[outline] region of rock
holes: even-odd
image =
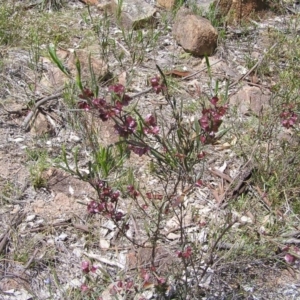
[[[202,14],[208,13],[209,11],[210,6],[214,4],[215,0],[185,0],[186,3],[188,7],[193,7],[191,6],[196,5],[202,12]]]
[[[34,136],[40,136],[50,133],[51,129],[48,123],[48,121],[45,115],[41,113],[38,113],[31,123],[30,129],[30,133]]]
[[[28,215],[25,220],[25,222],[29,222],[33,221],[36,217],[36,215],[34,214],[30,215]]]
[[[25,139],[21,137],[18,137],[14,139],[9,138],[8,141],[15,142],[16,143],[20,143],[24,142]]]
[[[178,4],[178,1],[174,0],[157,0],[156,3],[157,6],[160,7],[167,9],[171,9],[175,7],[176,1]]]
[[[57,241],[65,241],[67,239],[68,235],[64,233],[62,233],[57,237],[54,239]]]
[[[18,299],[21,300],[33,299],[33,295],[28,292],[25,290],[21,288],[20,290],[12,289],[9,290],[3,289],[2,300]]]
[[[128,29],[132,28],[133,29],[138,29],[146,27],[156,25],[156,20],[155,16],[156,12],[156,9],[146,2],[142,0],[122,0],[122,7],[120,7],[120,0],[112,0],[112,9],[121,25]]]
[[[98,4],[98,0],[82,0],[85,4],[90,5],[94,5]]]
[[[108,66],[100,57],[99,52],[99,45],[88,49],[84,49],[76,50],[76,55],[74,52],[70,52],[69,58],[67,64],[68,67],[74,78],[77,74],[76,63],[76,56],[80,63],[81,69],[81,77],[83,82],[87,81],[90,82],[91,78],[90,65],[95,75],[97,81],[100,82],[107,80],[111,75],[109,71]],[[89,62],[89,56],[90,58],[90,64]]]
[[[76,55],[80,63],[81,69],[81,78],[83,82],[90,82],[92,77],[90,71],[89,56],[92,69],[98,82],[105,81],[111,77],[108,66],[101,58],[99,51],[99,44],[91,44],[88,48],[84,49],[80,49],[75,51],[73,49],[65,50],[57,49],[56,53],[58,57],[67,68],[70,72],[73,78],[75,78],[77,74],[76,63]],[[63,86],[67,82],[69,82],[69,78],[63,73],[59,69],[49,58],[41,57],[41,62],[47,71],[46,71],[41,80],[39,84],[42,89],[48,90],[53,88],[57,88],[57,86]]]
[[[239,112],[243,114],[247,114],[250,111],[254,112],[256,115],[260,115],[262,111],[268,109],[271,96],[271,94],[269,93],[263,93],[260,88],[256,87],[246,86],[244,86],[238,93],[232,96],[229,101],[230,105],[235,106],[237,106],[238,113]]]
[[[252,222],[251,218],[246,216],[242,216],[241,218],[241,222],[244,223],[252,223]]]
[[[112,1],[106,0],[102,0],[104,1],[101,1],[96,5],[98,10],[103,11],[111,11],[111,5]]]
[[[11,215],[14,214],[18,213],[21,209],[20,205],[14,205],[13,208],[12,212],[11,210],[10,213]]]
[[[217,45],[218,32],[211,24],[208,20],[202,17],[194,15],[192,11],[186,8],[182,7],[178,12],[176,16],[173,28],[173,35],[176,41],[182,46],[185,51],[190,53],[195,56],[212,55]]]
[[[203,15],[209,11],[209,9],[210,5],[214,3],[214,0],[184,0],[184,2],[188,7],[195,6],[199,8],[202,12],[202,16]],[[156,0],[156,5],[159,7],[161,7],[169,10],[170,9],[176,8],[176,6],[180,5],[182,1],[176,0]]]
[[[54,246],[55,244],[55,240],[53,239],[49,239],[45,242],[49,245]]]
[[[231,23],[234,22],[238,22],[243,21],[249,17],[255,12],[256,13],[264,11],[269,8],[269,1],[263,0],[215,0],[215,4],[218,12],[220,16],[225,17],[227,21]]]
[[[203,13],[204,14],[209,12],[211,4],[212,6],[214,2],[214,0],[196,0],[196,2],[195,2],[198,8],[199,7]],[[188,5],[189,5],[189,3],[193,4],[195,0],[186,0]]]
[[[41,79],[39,83],[39,90],[43,91],[46,90],[56,89],[59,86],[64,86],[69,80],[69,78],[62,72],[60,70],[56,65],[56,64],[52,62],[49,58],[45,57],[41,57],[40,61],[46,71],[43,74]],[[58,49],[57,51],[57,55],[62,61],[66,60],[69,54],[69,51],[62,50]]]
[[[75,198],[77,197],[81,199],[86,195],[90,195],[93,197],[95,196],[95,192],[93,188],[88,183],[74,177],[60,169],[51,168],[43,173],[43,178],[47,184],[47,188],[52,192],[57,195],[57,194],[62,193],[66,194],[71,197],[68,186],[71,186],[73,189],[73,194]],[[70,200],[73,201],[75,200]]]
[[[73,279],[70,281],[69,282],[67,285],[69,287],[76,288],[80,288],[80,287],[82,284],[80,280],[76,278],[74,279]]]
[[[79,136],[78,136],[73,132],[71,132],[67,140],[69,141],[67,142],[76,142],[76,143],[82,140],[81,139]]]
[[[99,245],[100,249],[104,249],[105,250],[109,249],[110,245],[110,244],[106,239],[100,238],[99,241]]]
[[[116,227],[115,223],[111,220],[106,221],[102,226],[103,227],[104,227],[110,230],[114,230]]]
[[[171,240],[175,240],[180,238],[180,234],[176,234],[171,232],[171,234],[170,232],[167,236],[167,239]]]

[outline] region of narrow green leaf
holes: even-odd
[[[54,47],[50,46],[48,46],[48,52],[52,60],[56,65],[63,73],[69,77],[70,77],[70,73],[69,72],[65,67],[63,64],[63,62],[59,59],[57,55],[56,50]]]
[[[76,83],[78,87],[79,87],[81,91],[83,91],[83,87],[81,79],[81,65],[79,60],[75,52],[75,60],[76,58],[75,64],[77,72],[76,77]]]

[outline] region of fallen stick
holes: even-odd
[[[26,117],[22,124],[22,128],[26,131],[28,130],[29,126],[29,124],[31,120],[34,116],[36,114],[37,110],[40,106],[44,104],[48,101],[58,98],[62,97],[63,93],[64,92],[59,92],[55,94],[44,98],[40,100],[36,101],[36,103],[34,107],[29,113]]]

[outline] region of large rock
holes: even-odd
[[[202,17],[196,15],[190,10],[186,8],[182,7],[178,12],[176,16],[173,28],[173,35],[176,41],[182,46],[185,51],[190,53],[195,56],[212,55],[217,45],[218,32],[211,24],[208,20]]]
[[[269,1],[265,0],[215,0],[215,4],[218,12],[220,16],[225,17],[227,21],[231,22],[238,21],[238,22],[246,20],[249,17],[254,13],[258,13],[263,11],[269,8]]]
[[[204,15],[207,11],[208,13],[209,7],[212,3],[213,5],[214,0],[186,0],[184,1],[187,6],[191,6],[195,5],[199,8],[200,8]],[[167,9],[172,9],[174,8],[182,2],[183,1],[177,0],[156,0],[156,4],[159,8],[160,7]]]
[[[129,28],[138,29],[155,25],[156,21],[155,15],[156,13],[156,9],[146,2],[142,0],[112,0],[112,9],[116,16],[118,21],[120,21],[121,25],[125,27],[125,28]]]
[[[98,4],[98,0],[80,0],[83,2],[88,5],[97,5]]]
[[[108,66],[101,58],[99,52],[98,46],[94,47],[91,46],[89,49],[82,49],[76,50],[76,56],[74,52],[70,52],[67,64],[68,68],[71,72],[74,78],[77,74],[76,63],[77,58],[80,62],[81,70],[81,78],[83,82],[90,82],[92,77],[90,67],[91,67],[98,83],[106,80],[111,77],[111,72],[110,74]]]
[[[160,7],[168,9],[171,9],[175,7],[177,1],[178,4],[178,1],[174,0],[157,0],[156,3],[157,6]]]
[[[245,115],[250,114],[254,114],[258,116],[263,112],[270,108],[271,95],[270,92],[266,91],[263,92],[259,87],[244,86],[241,90],[239,90],[237,94],[231,96],[229,100],[230,106],[235,106],[238,112]]]

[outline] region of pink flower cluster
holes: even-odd
[[[168,287],[166,278],[157,276],[156,272],[156,268],[153,266],[151,266],[149,270],[142,268],[141,271],[140,275],[142,280],[143,280],[143,288],[146,288],[151,285],[154,284],[156,290],[162,292],[160,293],[164,293],[166,292]]]
[[[186,251],[177,251],[176,253],[179,258],[190,258],[192,254],[192,248],[189,246],[187,246],[185,250]]]
[[[284,258],[287,263],[292,264],[296,262],[296,260],[298,260],[300,256],[300,249],[298,247],[294,246],[287,246],[282,249],[283,252],[287,252],[286,253],[284,257]]]
[[[99,181],[98,185],[96,186],[98,193],[98,195],[100,202],[93,200],[87,205],[87,209],[90,214],[105,213],[116,221],[120,221],[124,217],[123,213],[116,210],[116,207],[119,199],[120,193],[119,191],[114,191],[108,186],[106,182],[102,181]]]
[[[127,188],[129,194],[132,198],[136,199],[139,194],[137,190],[135,189],[133,185],[129,185]]]
[[[78,97],[84,100],[78,102],[78,106],[80,109],[89,110],[93,109],[98,111],[99,117],[102,121],[106,121],[115,116],[120,114],[124,106],[128,105],[131,99],[128,95],[125,94],[125,89],[123,85],[117,84],[118,85],[113,85],[108,88],[109,92],[111,92],[114,104],[107,103],[106,99],[102,98],[94,98],[94,93],[88,89],[84,89],[82,93]]]
[[[218,106],[217,104],[219,100],[218,97],[214,96],[210,101],[212,105],[212,107],[208,108],[204,108],[202,111],[202,116],[198,121],[200,126],[202,130],[202,135],[201,133],[200,139],[202,143],[206,143],[210,140],[208,139],[214,138],[216,132],[217,133],[219,129],[219,128],[222,123],[222,118],[225,114],[228,108],[227,105],[222,106]]]
[[[130,135],[134,133],[136,129],[137,125],[137,123],[135,119],[130,116],[126,116],[128,117],[121,118],[121,123],[119,123],[119,122],[114,125],[114,127],[119,136],[126,138]]]
[[[145,154],[149,151],[150,148],[148,146],[144,146],[140,145],[142,146],[133,145],[129,145],[128,148],[130,150],[139,156],[141,156]]]
[[[292,106],[290,106],[290,107],[283,110],[280,115],[281,122],[282,126],[288,129],[294,127],[297,121],[298,117],[294,111],[292,110]]]
[[[161,82],[160,78],[157,76],[153,78],[150,81],[152,87],[156,93],[157,94],[158,94],[164,90],[165,90],[165,87]]]
[[[124,293],[127,294],[129,294],[133,292],[134,290],[134,282],[132,280],[129,280],[125,281],[118,281],[116,285],[113,286],[110,290],[110,294],[113,296]]]
[[[151,114],[148,114],[144,121],[144,122],[146,126],[144,129],[144,133],[146,134],[150,134],[157,135],[159,132],[159,127],[157,126],[157,122],[155,117]]]
[[[111,100],[109,104],[105,98],[95,98],[93,92],[85,88],[79,96],[82,100],[77,103],[79,108],[87,111],[91,110],[96,111],[99,117],[102,121],[106,121],[112,119],[115,124],[114,125],[115,132],[121,137],[126,139],[130,136],[136,133],[138,123],[135,118],[123,111],[123,107],[128,105],[132,98],[125,94],[125,87],[120,84],[116,84],[109,87],[108,89],[111,94]],[[160,132],[158,127],[156,117],[149,113],[144,120],[141,120],[140,129],[138,133],[142,135],[156,135]],[[150,149],[146,143],[140,143],[134,144],[128,144],[128,149],[140,156],[146,154]],[[152,84],[156,92],[160,92],[162,89],[162,85],[160,85],[158,77],[154,77]]]
[[[90,262],[87,261],[83,261],[81,265],[81,269],[83,273],[88,274],[90,272],[95,273],[97,269],[98,268],[94,266],[90,266]]]

